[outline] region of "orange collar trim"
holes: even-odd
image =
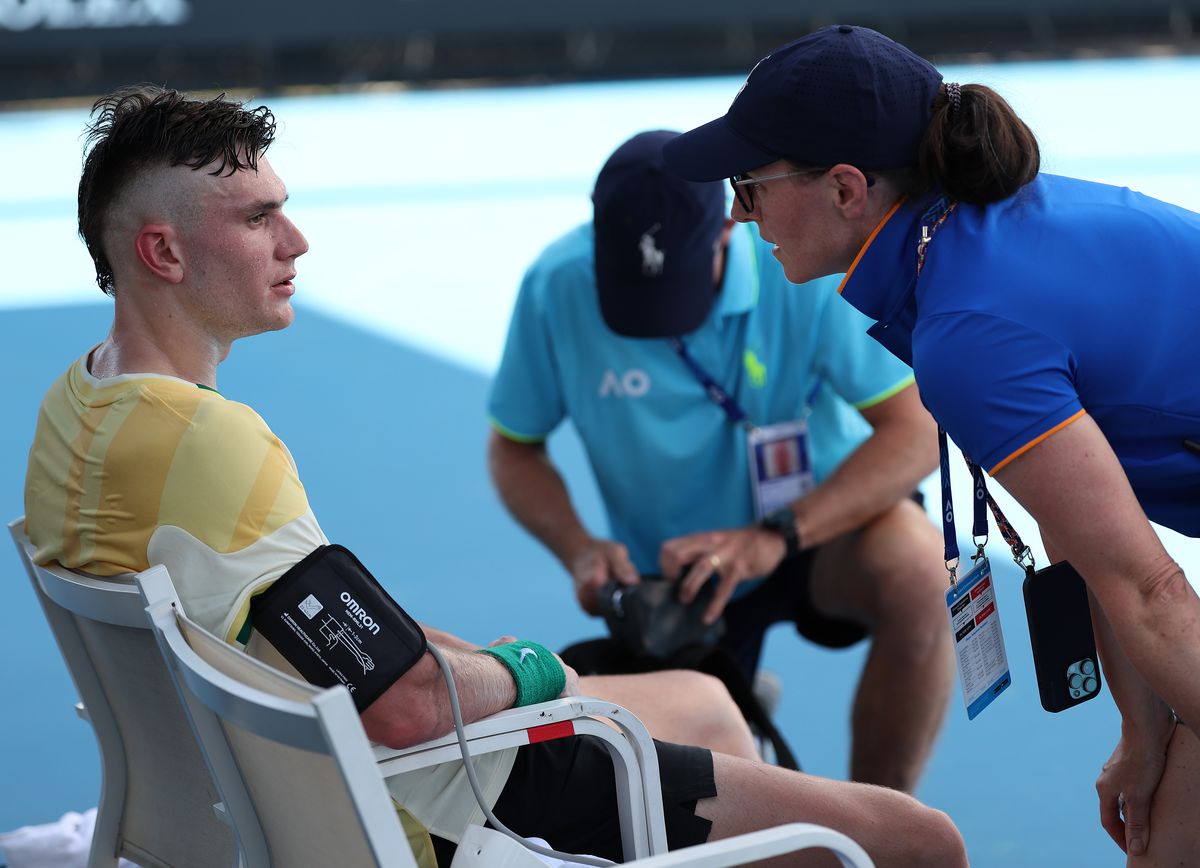
[[[838,293],[841,294],[846,286],[859,262],[880,231],[908,198],[904,196],[897,201],[872,231],[856,255],[850,267],[846,272],[841,283],[838,288]]]

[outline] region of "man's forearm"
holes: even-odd
[[[465,651],[471,651],[478,650],[481,646],[463,639],[457,636],[424,623],[419,624],[425,634],[427,641],[431,644],[437,645],[441,649],[453,649]]]
[[[440,667],[431,654],[427,654],[361,714],[362,722],[369,738],[393,748],[404,748],[444,735],[454,727],[447,683]],[[504,665],[491,656],[450,648],[439,648],[454,674],[463,722],[469,723],[511,707],[516,699],[515,682]]]
[[[565,484],[546,454],[543,444],[517,443],[492,430],[488,450],[489,471],[502,500],[515,519],[550,550],[564,564],[568,564],[572,552],[590,537],[573,507]]]
[[[937,465],[936,425],[919,404],[914,387],[888,400],[893,401],[903,398],[905,405],[875,421],[874,431],[832,474],[793,507],[803,545],[808,548],[822,544],[842,534],[860,527],[912,494],[918,485]]]

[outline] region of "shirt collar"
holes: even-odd
[[[727,249],[724,275],[715,306],[714,315],[719,318],[734,316],[751,310],[757,302],[758,286],[758,274],[755,245],[757,239],[750,224],[734,226]]]
[[[864,314],[878,322],[869,331],[870,335],[895,355],[911,366],[912,360],[911,339],[916,317],[916,282],[917,248],[923,216],[942,198],[940,192],[934,191],[913,200],[904,199],[897,203],[878,224],[860,250],[839,288],[843,298]]]

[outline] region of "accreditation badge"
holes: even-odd
[[[961,684],[969,720],[973,719],[1011,684],[990,566],[987,558],[981,556],[946,592],[946,600]]]
[[[747,433],[748,458],[757,520],[787,506],[810,491],[815,486],[810,455],[807,422],[801,419],[750,429]]]

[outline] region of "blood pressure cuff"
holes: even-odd
[[[388,594],[363,564],[347,549],[337,544],[318,548],[286,572],[264,592],[252,598],[250,609],[251,624],[309,682],[322,687],[345,685],[360,713],[424,656],[428,644],[421,628]]]

